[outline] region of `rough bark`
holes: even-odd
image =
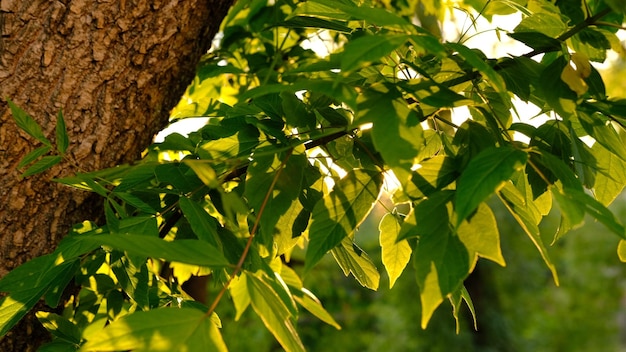
[[[33,257],[50,252],[73,223],[98,216],[98,201],[90,200],[89,194],[60,186],[49,181],[54,177],[107,167],[137,159],[156,133],[167,123],[168,112],[176,103],[193,76],[197,62],[206,50],[233,0],[60,0],[0,0],[0,166],[0,276]],[[38,146],[34,140],[18,130],[10,115],[6,98],[13,100],[44,127],[44,133],[53,141],[55,117],[60,108],[64,113],[71,141],[67,159],[59,166],[39,176],[21,179],[17,164],[24,155]],[[1,351],[30,351],[36,346],[38,324],[30,318],[7,335],[0,343]]]

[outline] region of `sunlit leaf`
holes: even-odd
[[[559,281],[556,268],[550,257],[542,238],[535,218],[531,211],[528,208],[525,199],[513,185],[507,183],[498,193],[499,196],[503,203],[524,231],[529,237],[540,253],[545,263],[552,273],[553,279],[558,287]]]
[[[473,215],[461,223],[457,230],[458,237],[469,253],[471,265],[469,270],[473,270],[479,256],[497,263],[502,266],[506,265],[501,251],[500,242],[500,236],[497,225],[496,219],[488,205],[481,203]]]
[[[305,349],[295,329],[291,314],[289,310],[276,292],[262,279],[253,274],[247,273],[245,276],[252,306],[265,325],[271,332],[285,350],[289,352],[296,351],[304,351]]]
[[[616,155],[600,145],[599,143],[595,143],[592,148],[593,153],[596,158],[598,171],[595,178],[594,188],[594,192],[596,199],[606,206],[612,203],[621,192],[626,184],[626,163]]]
[[[354,170],[349,173],[335,185],[331,193],[324,197],[324,199],[317,203],[313,211],[312,220],[309,231],[309,243],[306,254],[306,270],[311,269],[323,256],[328,251],[340,244],[342,240],[353,232],[369,212],[378,196],[382,182],[382,173],[364,170]]]
[[[341,59],[341,71],[348,71],[354,70],[360,67],[363,62],[373,62],[378,60],[387,55],[407,41],[408,36],[404,35],[397,35],[367,35],[351,41],[345,46]]]
[[[202,311],[191,308],[161,308],[143,312],[137,312],[124,316],[108,325],[92,336],[87,336],[87,342],[81,347],[80,351],[113,351],[128,350],[145,352],[160,351],[226,351],[227,349],[214,319],[209,317]]]
[[[380,275],[374,263],[365,252],[354,243],[352,241],[349,237],[343,239],[340,245],[332,249],[332,254],[346,276],[351,273],[360,284],[365,287],[376,291],[379,287]]]
[[[332,326],[339,330],[342,328],[335,320],[324,308],[319,300],[312,293],[305,289],[302,289],[303,295],[300,297],[294,295],[294,299],[302,306],[313,315],[327,324]]]
[[[396,280],[403,272],[411,257],[412,250],[407,240],[398,241],[398,235],[400,234],[401,222],[395,214],[386,214],[382,219],[379,225],[379,236],[382,253],[382,260],[389,277],[390,288],[392,288]]]

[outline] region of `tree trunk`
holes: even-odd
[[[196,63],[209,47],[212,39],[233,0],[97,0],[0,0],[0,167],[0,276],[33,257],[50,252],[74,223],[99,216],[101,200],[91,199],[89,194],[58,185],[49,181],[54,177],[109,167],[137,159],[156,133],[166,125],[169,111],[177,102],[194,75]],[[71,142],[67,160],[42,175],[21,179],[17,164],[24,155],[37,147],[37,142],[19,130],[10,115],[6,98],[13,100],[44,127],[44,134],[53,141],[56,113],[62,108]],[[42,336],[38,322],[31,315],[0,341],[0,351],[27,351],[35,349]]]

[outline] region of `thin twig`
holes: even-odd
[[[293,149],[288,151],[286,156],[282,162],[276,173],[261,205],[259,208],[253,227],[250,232],[250,235],[238,262],[229,278],[217,295],[204,317],[209,317],[215,310],[219,302],[233,280],[241,271],[245,260],[250,249],[264,211],[280,175],[292,153]]]

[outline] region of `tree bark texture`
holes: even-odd
[[[52,178],[109,167],[137,159],[156,133],[166,125],[169,111],[177,102],[194,75],[197,62],[207,50],[233,0],[0,0],[0,277],[29,259],[50,252],[73,224],[99,215],[101,200],[93,200],[88,193],[74,190],[51,182]],[[45,135],[53,141],[57,113],[62,108],[70,138],[67,161],[40,175],[21,179],[17,165],[23,156],[40,145],[17,127],[11,117],[6,98],[15,102],[43,126]],[[34,351],[38,326],[32,317],[14,328],[0,343],[0,351]]]

